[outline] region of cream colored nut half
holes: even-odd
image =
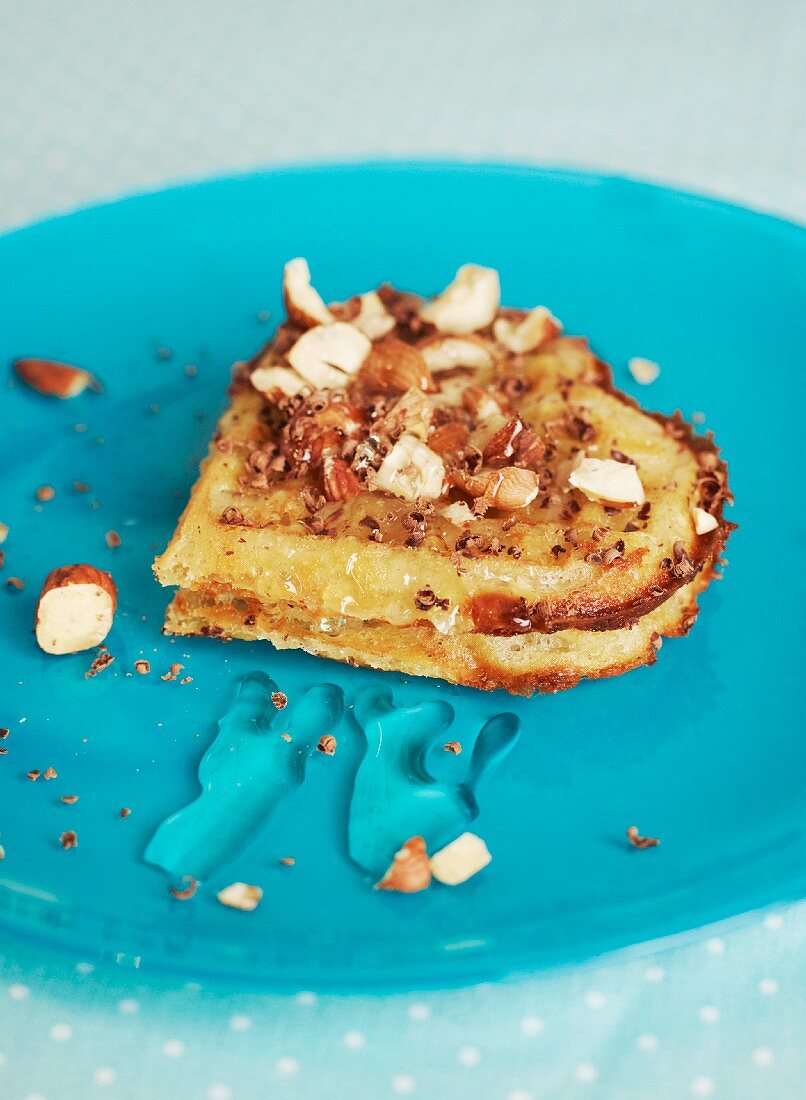
[[[494,360],[490,350],[483,342],[481,338],[442,337],[425,341],[419,345],[419,349],[431,371],[437,372],[461,366],[476,369],[490,368]]]
[[[296,372],[287,367],[258,367],[252,373],[250,378],[252,386],[259,392],[268,397],[272,397],[279,391],[288,396],[292,396],[300,392],[306,384],[304,379]]]
[[[358,314],[350,323],[372,341],[380,339],[394,329],[396,323],[394,318],[387,310],[377,292],[371,291],[360,296],[360,309]]]
[[[328,325],[320,325],[308,330],[300,337],[287,354],[287,358],[292,367],[307,381],[320,388],[339,388],[347,382],[346,375],[352,375],[359,369],[371,351],[371,342],[366,336],[348,323],[338,322]]]
[[[309,266],[305,258],[295,258],[285,264],[283,279],[283,295],[287,313],[290,320],[306,328],[320,324],[330,324],[335,319],[317,291],[312,286]]]
[[[458,525],[462,525],[473,521],[477,518],[465,501],[457,501],[441,509],[442,515],[451,522]]]
[[[709,533],[717,528],[718,524],[717,518],[700,507],[692,507],[692,517],[694,522],[696,535],[700,536]]]
[[[498,273],[493,269],[474,264],[467,264],[460,267],[453,282],[437,297],[421,308],[420,314],[423,320],[434,325],[439,331],[459,335],[472,333],[491,324],[494,319],[500,303],[500,285]]]
[[[466,832],[430,857],[429,863],[433,878],[444,884],[452,886],[461,884],[479,872],[491,862],[492,857],[484,841],[474,833]]]
[[[263,892],[260,887],[240,882],[235,882],[218,892],[217,899],[222,905],[242,911],[250,912],[256,909],[263,897]]]
[[[78,652],[92,648],[104,641],[112,626],[116,604],[116,588],[110,575],[90,565],[72,565],[53,570],[46,578],[37,604],[35,616],[35,633],[38,644],[45,652],[56,655]]]
[[[562,330],[562,324],[545,307],[539,306],[534,309],[520,323],[514,323],[506,318],[500,318],[495,321],[493,329],[495,339],[510,351],[516,354],[525,354],[536,349],[542,344],[559,335]]]
[[[406,433],[400,437],[382,463],[372,480],[372,488],[389,492],[403,500],[414,501],[419,498],[436,499],[441,495],[445,476],[445,467],[441,458],[414,435]]]
[[[581,452],[568,477],[569,484],[584,493],[590,500],[616,504],[629,504],[642,505],[645,500],[644,489],[635,466],[610,459],[602,459],[585,456]]]

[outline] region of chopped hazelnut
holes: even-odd
[[[235,882],[217,893],[217,899],[224,906],[246,912],[254,911],[262,900],[263,892],[260,887],[240,882]]]
[[[453,886],[461,884],[487,866],[491,861],[491,856],[484,841],[474,834],[466,832],[436,853],[429,859],[432,876],[444,884]]]
[[[457,272],[455,279],[439,296],[420,309],[421,319],[433,325],[441,332],[458,335],[465,335],[487,327],[494,319],[500,303],[500,285],[498,273],[492,269],[473,264],[464,264]]]
[[[414,836],[405,842],[395,855],[390,866],[380,881],[376,884],[375,889],[409,893],[419,892],[427,888],[430,884],[432,873],[430,868],[424,839],[420,836]]]

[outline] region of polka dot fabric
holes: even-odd
[[[802,905],[748,916],[713,937],[692,936],[686,944],[655,952],[652,962],[632,951],[573,969],[448,992],[344,997],[310,991],[271,995],[162,980],[73,960],[20,944],[0,959],[0,1094],[4,1100],[80,1100],[96,1096],[119,1100],[263,1100],[268,1096],[292,1100],[380,1100],[408,1095],[420,1100],[568,1100],[601,1097],[613,1100],[680,1100],[690,1097],[723,1097],[727,1100],[796,1100],[802,1079],[803,989],[794,961],[802,955],[806,919]]]
[[[0,67],[0,229],[119,194],[282,161],[420,154],[565,163],[643,176],[732,198],[798,219],[806,217],[806,133],[802,125],[804,8],[792,0],[772,0],[763,10],[752,0],[678,0],[674,3],[512,0],[458,4],[404,0],[379,12],[372,2],[226,5],[210,0],[143,0],[110,6],[95,0],[76,5],[0,0]],[[802,970],[806,906],[748,916],[737,925],[695,936],[684,946],[619,955],[578,968],[461,990],[410,995],[335,997],[313,989],[280,996],[178,984],[0,940],[0,1093],[1,1100],[265,1100],[378,1100],[409,1096],[419,1100],[573,1100],[684,1100],[689,1097],[792,1100],[802,1094],[806,1017]]]

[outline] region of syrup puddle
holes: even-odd
[[[356,776],[349,821],[349,850],[352,860],[375,876],[386,871],[396,851],[410,836],[423,835],[430,853],[437,850],[461,834],[480,812],[476,794],[480,781],[512,750],[520,733],[520,722],[514,714],[504,713],[491,717],[480,730],[466,765],[466,754],[445,760],[444,743],[450,739],[463,740],[463,731],[453,731],[451,739],[447,735],[456,715],[452,706],[445,701],[429,701],[409,707],[396,707],[389,690],[375,687],[361,694],[355,702],[355,717],[367,740],[366,750]],[[441,778],[446,769],[463,776],[459,780]]]
[[[343,693],[337,686],[326,684],[311,689],[279,712],[270,700],[277,687],[267,674],[256,670],[243,678],[233,705],[220,720],[218,734],[201,759],[198,773],[203,792],[196,800],[169,816],[158,828],[145,850],[145,862],[162,868],[177,880],[187,874],[202,882],[243,852],[278,805],[303,783],[307,761],[314,752],[322,734],[334,730],[343,713]],[[284,732],[292,736],[289,742],[281,736]]]

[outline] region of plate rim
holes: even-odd
[[[172,193],[212,189],[219,186],[250,182],[265,178],[346,174],[358,171],[395,174],[452,173],[474,175],[520,176],[587,186],[613,185],[640,192],[663,193],[681,202],[704,207],[723,213],[771,223],[781,230],[806,239],[806,216],[802,223],[792,218],[726,198],[639,175],[550,162],[544,163],[523,160],[414,157],[384,158],[347,157],[302,159],[250,167],[243,170],[161,181],[153,187],[141,187],[70,207],[0,231],[0,243],[67,219],[130,204],[135,204]]]

